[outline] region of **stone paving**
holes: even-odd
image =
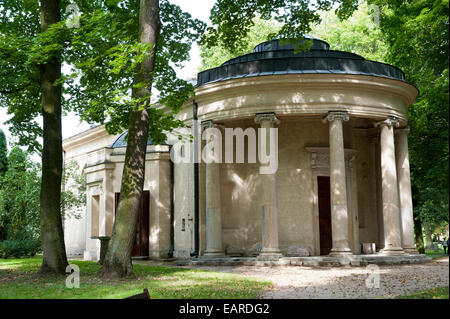
[[[190,265],[184,267],[239,274],[251,277],[261,278],[273,281],[273,288],[262,293],[260,298],[297,298],[301,299],[314,298],[392,298],[399,295],[409,294],[420,290],[449,285],[449,261],[448,256],[431,262],[421,264],[387,265],[374,266],[379,268],[379,288],[366,288],[366,280],[372,272],[371,268],[361,267],[308,267],[278,266],[274,267],[260,266],[212,266],[200,265],[194,266]],[[369,284],[376,284],[376,280],[369,280]]]
[[[262,260],[252,257],[225,257],[221,258],[215,257],[204,257],[172,261],[179,266],[186,266],[190,265],[195,266],[276,266],[334,266],[338,267],[343,266],[365,266],[369,264],[387,265],[390,264],[411,264],[429,262],[432,258],[422,254],[404,254],[395,256],[380,254],[369,254],[367,255],[353,255],[337,257],[327,256],[287,257],[277,258],[273,260]]]

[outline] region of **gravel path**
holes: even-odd
[[[264,292],[259,298],[297,298],[301,299],[314,298],[376,298],[383,297],[392,298],[399,295],[409,294],[419,290],[449,285],[449,258],[443,258],[429,263],[408,265],[391,265],[379,266],[379,288],[366,288],[366,278],[373,272],[365,267],[353,267],[349,268],[335,267],[322,267],[318,268],[289,266],[281,267],[229,266],[196,266],[193,268],[211,270],[267,279],[273,281],[273,288]]]

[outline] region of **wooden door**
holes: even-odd
[[[132,257],[149,257],[149,202],[150,196],[149,191],[143,191],[141,200],[138,220],[135,240],[132,251]],[[115,193],[115,212],[117,212],[118,202],[119,204],[120,193]]]
[[[320,255],[327,255],[330,253],[332,246],[332,234],[331,217],[330,194],[330,177],[326,176],[318,176],[318,190],[319,212],[319,222],[320,244]]]

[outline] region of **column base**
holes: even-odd
[[[88,261],[96,261],[98,260],[97,256],[97,252],[92,250],[85,250],[83,254],[83,260]]]
[[[380,254],[387,255],[403,255],[405,253],[402,247],[388,247],[390,248],[385,248],[381,250],[380,249]]]
[[[284,256],[280,253],[262,253],[256,257],[256,260],[261,261],[277,261]]]
[[[283,257],[279,249],[271,249],[263,248],[260,253],[256,258],[257,260],[266,261],[276,261]]]
[[[207,258],[221,258],[225,257],[225,252],[221,250],[208,250],[210,251],[205,251],[204,255],[203,255],[200,257]]]
[[[353,254],[352,250],[349,248],[332,248],[330,252],[329,256],[335,257],[348,256]]]
[[[409,254],[420,254],[417,250],[416,248],[403,248],[404,253]]]

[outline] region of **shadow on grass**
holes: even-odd
[[[132,279],[112,280],[104,280],[95,276],[100,268],[95,262],[81,261],[70,261],[71,264],[77,264],[80,268],[80,287],[72,289],[66,288],[66,278],[62,276],[36,276],[42,261],[41,257],[32,257],[34,258],[5,260],[0,260],[0,298],[46,298],[50,299],[81,298],[102,298],[124,298],[141,292],[143,288],[148,288],[152,299],[170,299],[175,298],[190,299],[205,298],[209,299],[222,298],[238,299],[255,298],[259,292],[271,286],[270,282],[238,275],[209,271],[145,265],[134,265],[136,278]]]

